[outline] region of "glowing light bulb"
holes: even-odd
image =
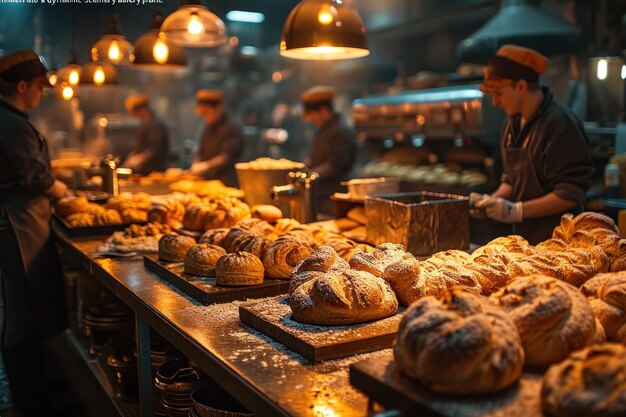
[[[108,119],[105,117],[101,117],[98,121],[99,126],[103,128],[106,128],[108,125]]]
[[[608,72],[608,63],[606,59],[601,59],[598,61],[597,68],[597,77],[599,80],[603,80],[607,78]]]
[[[332,23],[334,19],[334,15],[337,11],[333,7],[327,4],[324,4],[320,10],[318,14],[318,21],[322,24],[326,25]]]
[[[197,13],[193,12],[191,14],[187,29],[190,34],[194,35],[198,35],[204,33],[205,29]]]
[[[51,76],[50,74],[49,81],[52,86],[54,86],[55,85],[58,79],[58,76],[56,74],[52,74]]]
[[[622,65],[621,72],[621,76],[622,80],[626,80],[626,65]]]
[[[68,79],[69,83],[73,85],[74,85],[78,84],[79,80],[79,74],[77,70],[73,69],[70,73]]]
[[[62,96],[64,100],[68,101],[73,98],[74,93],[73,88],[70,86],[67,85],[62,88]]]
[[[105,81],[105,74],[102,68],[102,67],[99,66],[94,73],[93,80],[95,85],[102,85]]]
[[[109,46],[108,53],[108,58],[115,63],[118,63],[122,58],[121,52],[120,49],[119,44],[116,40],[112,40]]]
[[[166,44],[160,39],[158,39],[153,48],[153,56],[156,62],[160,64],[164,64],[167,62],[169,55],[169,50]]]

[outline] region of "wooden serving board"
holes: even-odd
[[[144,255],[144,264],[147,269],[163,279],[169,282],[183,292],[201,303],[207,305],[251,298],[259,298],[277,295],[287,293],[289,286],[289,280],[265,279],[262,284],[250,286],[232,287],[217,285],[215,277],[197,277],[185,273],[183,263],[171,263],[160,261],[157,254]]]
[[[239,310],[239,315],[242,322],[260,331],[312,362],[335,359],[362,353],[370,352],[391,347],[395,339],[402,316],[400,312],[388,318],[362,324],[335,326],[326,326],[306,324],[295,321],[291,314],[291,310],[288,304],[288,296],[280,296],[264,300],[255,301],[240,305]]]
[[[524,373],[519,382],[508,389],[499,393],[476,396],[459,396],[439,394],[432,392],[420,384],[400,374],[395,365],[393,354],[390,352],[385,355],[360,361],[350,366],[350,383],[372,399],[389,409],[397,409],[410,416],[433,417],[542,417],[540,394],[542,376],[537,374]]]

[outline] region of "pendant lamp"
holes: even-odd
[[[106,62],[90,62],[83,65],[82,72],[80,79],[80,84],[91,84],[97,86],[116,84],[118,83],[118,72],[115,66]]]
[[[165,19],[161,28],[161,34],[169,42],[173,44],[186,47],[199,48],[214,47],[224,44],[228,39],[224,22],[216,15],[208,10],[201,0],[181,0],[179,8]]]
[[[163,17],[161,13],[157,11],[154,15],[150,29],[137,40],[134,46],[134,56],[133,65],[142,69],[155,70],[182,70],[186,69],[187,61],[186,53],[182,47],[174,45],[159,35],[159,29],[163,22]]]
[[[122,34],[117,16],[113,15],[108,25],[105,33],[93,46],[91,50],[91,60],[105,62],[117,65],[129,65],[132,59],[133,51],[133,45]]]
[[[357,58],[366,56],[370,53],[367,47],[365,27],[357,11],[338,0],[304,0],[295,6],[288,16],[284,26],[280,47],[280,55],[291,58],[308,60],[333,60]]]
[[[73,53],[71,53],[67,64],[58,71],[57,76],[57,82],[66,83],[71,86],[75,86],[80,82],[80,78],[82,73],[82,68],[79,64],[77,60],[76,55]]]

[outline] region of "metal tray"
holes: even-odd
[[[74,237],[97,236],[103,236],[110,235],[114,232],[123,230],[130,226],[132,223],[127,223],[111,225],[104,225],[84,227],[72,227],[60,216],[53,212],[52,216],[54,220],[59,224],[67,236]],[[137,223],[141,225],[146,223]]]

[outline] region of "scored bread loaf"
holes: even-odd
[[[491,295],[492,299],[511,316],[520,334],[526,357],[526,363],[537,367],[544,368],[565,358],[572,352],[592,344],[596,335],[595,320],[589,303],[579,291],[571,285],[550,277],[539,275],[516,278],[501,290]]]
[[[220,258],[217,263],[215,272],[217,284],[225,286],[240,286],[259,285],[263,283],[264,275],[264,269],[261,260],[256,256],[250,253],[242,252],[228,254]]]
[[[158,242],[158,255],[160,260],[168,262],[183,262],[186,254],[189,249],[196,244],[195,240],[191,237],[170,233],[161,237]]]
[[[606,343],[597,345],[575,352],[565,360],[550,367],[543,378],[541,390],[542,409],[547,415],[557,417],[621,417],[626,416],[626,348],[622,345]]]
[[[185,255],[184,262],[184,272],[191,275],[203,277],[210,277],[215,275],[215,270],[217,262],[222,256],[226,255],[226,251],[222,248],[218,246],[206,244],[197,244],[188,249]]]
[[[410,378],[420,381],[434,391],[446,393],[466,394],[490,393],[505,389],[517,381],[521,376],[524,362],[524,354],[519,335],[514,324],[507,314],[488,299],[460,287],[455,287],[439,299],[430,296],[420,299],[408,308],[401,322],[396,343],[393,351],[397,368]]]
[[[582,293],[588,297],[594,314],[599,320],[606,333],[608,340],[624,344],[626,344],[626,271],[620,271],[622,272],[599,274],[587,281],[581,288]]]
[[[294,319],[301,322],[320,325],[339,325],[359,323],[381,319],[395,314],[398,308],[398,304],[395,294],[387,282],[369,273],[350,269],[348,264],[330,247],[321,246],[295,267],[291,280],[289,303]]]

